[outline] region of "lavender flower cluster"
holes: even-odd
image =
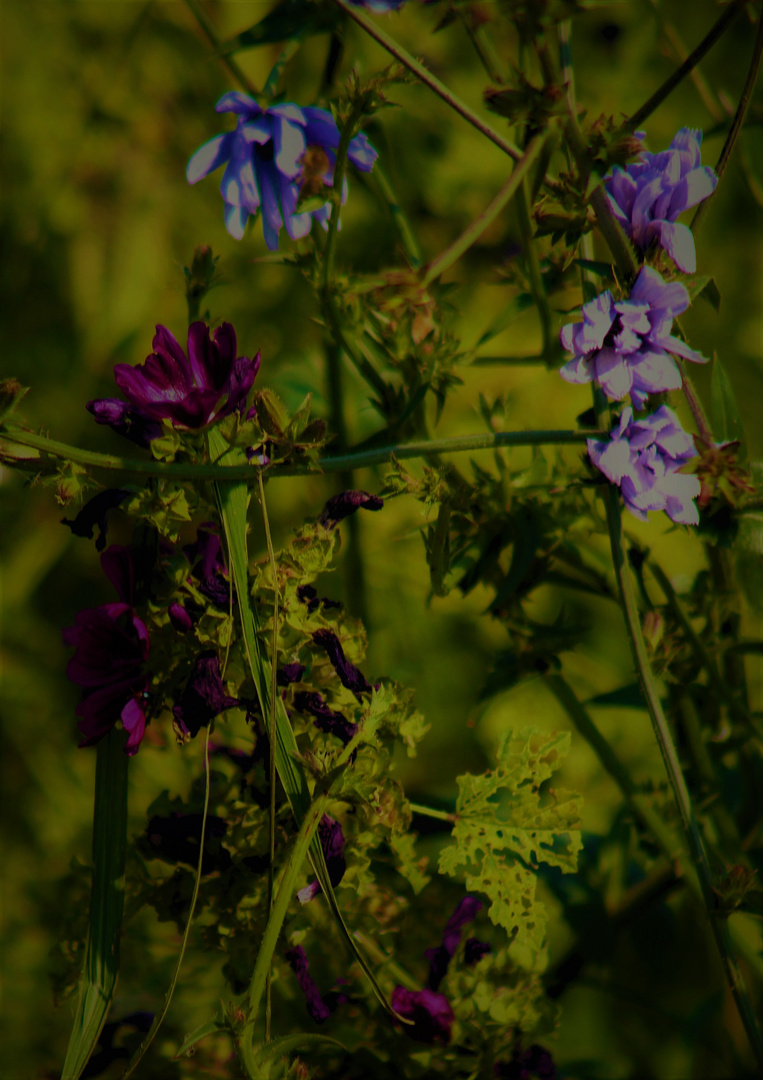
[[[583,322],[564,325],[561,334],[562,346],[574,356],[559,372],[568,383],[595,383],[610,401],[623,401],[628,395],[637,411],[648,408],[650,395],[682,388],[682,374],[674,357],[702,364],[707,359],[672,333],[673,320],[690,306],[690,297],[684,283],[665,280],[655,268],[643,264],[627,299],[618,302],[608,290],[582,306]],[[697,265],[691,231],[676,220],[679,214],[711,195],[718,180],[711,169],[700,165],[701,132],[685,128],[676,135],[669,149],[659,154],[643,152],[638,162],[616,169],[604,183],[611,207],[630,239],[643,254],[654,242],[667,252],[680,270],[693,272]],[[635,421],[632,408],[626,405],[608,443],[588,439],[589,457],[611,482],[619,485],[627,510],[643,520],[649,510],[664,510],[675,523],[698,524],[699,516],[694,500],[701,492],[698,478],[680,471],[696,453],[692,437],[684,431],[673,410],[663,404],[658,410]]]

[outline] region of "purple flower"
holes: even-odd
[[[685,286],[677,282],[665,283],[657,271],[645,265],[640,271],[627,301],[616,302],[608,290],[582,306],[583,322],[567,324],[561,330],[561,341],[564,348],[575,355],[559,372],[570,383],[597,382],[610,400],[621,400],[630,393],[633,403],[641,409],[650,393],[681,388],[681,374],[671,353],[701,364],[707,359],[670,333],[673,319],[689,307],[689,296]]]
[[[301,212],[298,207],[301,196],[324,196],[333,182],[333,174],[340,134],[332,115],[327,110],[288,103],[263,108],[249,95],[236,91],[224,94],[215,106],[217,113],[232,112],[238,115],[236,129],[206,142],[189,160],[186,172],[188,183],[194,184],[222,165],[226,165],[220,188],[225,204],[225,223],[228,231],[236,240],[243,237],[248,217],[261,209],[265,242],[270,251],[278,250],[280,230],[284,224],[291,239],[301,239],[310,232],[313,217],[326,228],[331,205],[327,202],[316,209]],[[360,171],[369,172],[378,154],[362,133],[349,143],[348,158]],[[346,180],[342,192],[342,203],[347,195]]]
[[[310,1015],[315,1022],[320,1024],[329,1018],[339,1005],[347,1001],[347,996],[340,992],[332,991],[322,997],[316,985],[309,973],[309,967],[305,951],[302,945],[298,945],[287,951],[286,958],[297,976],[297,981],[305,996],[307,1008]]]
[[[683,211],[695,206],[712,194],[717,184],[717,177],[712,169],[700,165],[702,132],[683,127],[674,138],[669,149],[657,154],[643,152],[639,161],[628,165],[625,169],[616,166],[604,183],[612,209],[628,236],[643,253],[655,239],[665,249],[680,270],[691,273],[696,271],[696,255],[693,235],[687,226],[676,222]]]
[[[358,731],[358,725],[346,719],[343,715],[332,710],[325,702],[320,693],[303,691],[294,695],[294,705],[301,712],[305,712],[313,716],[315,725],[321,731],[337,736],[346,746]]]
[[[677,471],[697,454],[693,439],[681,426],[674,412],[664,405],[654,413],[640,420],[634,420],[631,407],[624,407],[618,426],[611,431],[610,442],[587,441],[589,454],[593,462],[611,482],[620,487],[627,508],[639,519],[646,520],[648,510],[664,510],[675,523],[698,524],[699,516],[694,500],[699,495],[701,486],[698,477]]]
[[[320,523],[328,528],[332,528],[342,520],[359,509],[377,511],[383,508],[383,500],[379,497],[360,490],[348,490],[338,494],[327,501],[319,519]]]
[[[107,518],[108,511],[119,506],[129,493],[127,490],[115,489],[107,489],[98,493],[86,502],[74,519],[61,519],[61,523],[67,525],[76,536],[92,539],[94,527],[98,529],[98,535],[95,546],[97,551],[102,551],[105,547],[108,527]]]
[[[466,896],[459,903],[450,917],[444,930],[441,945],[426,950],[424,955],[430,960],[430,969],[428,984],[430,990],[437,990],[459,945],[463,926],[472,921],[483,906],[481,902],[474,897]]]
[[[406,0],[349,0],[350,4],[365,8],[376,13],[383,14],[398,10]]]
[[[185,633],[192,629],[193,625],[193,621],[190,615],[184,606],[177,601],[173,601],[168,607],[168,612],[170,620],[173,626],[178,632]]]
[[[80,746],[92,745],[105,735],[120,720],[128,736],[124,751],[129,755],[136,753],[144,733],[146,721],[145,706],[149,677],[145,667],[149,652],[149,636],[146,626],[132,608],[134,572],[128,548],[112,545],[101,557],[102,567],[117,591],[120,601],[79,612],[75,619],[75,625],[63,630],[64,644],[77,650],[67,666],[67,678],[84,689],[82,698],[75,711],[81,717],[78,726],[83,736]]]
[[[306,669],[304,665],[295,662],[284,666],[277,671],[277,683],[281,686],[287,686],[295,682],[300,681]]]
[[[221,680],[218,657],[213,651],[201,653],[196,659],[192,673],[179,701],[173,708],[176,727],[182,736],[195,737],[201,727],[206,725],[221,712],[238,704],[238,699],[226,695]]]
[[[372,688],[358,668],[346,659],[340,642],[332,630],[322,629],[313,633],[312,638],[315,643],[325,650],[343,686],[351,691],[359,701],[363,692],[372,693]]]
[[[163,434],[161,422],[166,419],[179,429],[200,429],[236,411],[242,411],[260,365],[259,353],[253,360],[238,356],[235,331],[229,323],[223,323],[211,333],[204,322],[194,322],[188,330],[188,357],[172,334],[163,326],[157,324],[152,353],[141,365],[117,364],[114,369],[115,381],[127,400],[111,399],[90,401],[87,406],[97,422],[109,424],[120,433],[144,445]]]
[[[340,602],[324,598],[318,598],[316,589],[312,585],[307,584],[298,586],[296,591],[297,599],[301,602],[305,603],[310,614],[322,605],[326,609],[343,607]]]
[[[407,1034],[418,1041],[429,1043],[437,1042],[446,1044],[450,1041],[451,1029],[454,1019],[454,1015],[448,999],[443,995],[427,989],[419,991],[410,991],[399,985],[394,988],[391,998],[391,1004],[394,1011],[404,1018],[413,1021],[413,1027],[406,1025],[405,1030]]]
[[[533,1044],[523,1052],[517,1048],[513,1051],[511,1062],[497,1062],[494,1067],[494,1076],[500,1080],[555,1080],[557,1073],[555,1064],[550,1053],[537,1044]]]
[[[191,574],[199,580],[199,591],[211,601],[218,608],[225,610],[230,608],[230,586],[226,578],[227,572],[222,552],[220,536],[202,527],[197,529],[197,540],[192,544],[185,545],[182,549],[192,566]]]
[[[341,827],[338,822],[329,816],[324,814],[318,827],[318,834],[324,854],[330,880],[332,887],[336,888],[343,878],[346,868],[346,862],[343,854],[345,841]],[[302,904],[308,903],[321,892],[320,882],[316,880],[297,892],[298,898]]]
[[[475,938],[470,938],[465,942],[464,951],[464,961],[468,967],[477,963],[486,955],[492,952],[492,948],[490,944]]]

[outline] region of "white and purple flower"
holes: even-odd
[[[668,149],[656,154],[644,151],[639,161],[629,164],[626,168],[616,167],[604,184],[614,214],[633,243],[643,252],[655,240],[665,249],[681,271],[692,273],[696,271],[696,255],[693,234],[687,226],[677,222],[678,215],[709,197],[715,189],[718,179],[711,167],[701,166],[702,131],[683,127],[674,138]]]
[[[681,388],[683,380],[673,355],[698,363],[707,362],[706,358],[671,333],[673,319],[688,308],[690,301],[686,287],[678,282],[666,283],[657,271],[647,265],[640,270],[628,300],[616,302],[608,290],[582,306],[583,322],[567,324],[561,330],[561,341],[564,348],[575,355],[559,372],[566,381],[579,384],[595,381],[610,400],[621,400],[629,394],[635,406],[642,409],[649,394]]]
[[[610,442],[587,439],[588,452],[593,463],[613,483],[619,486],[627,509],[641,520],[646,520],[649,510],[664,510],[675,523],[697,525],[700,517],[694,501],[700,493],[700,482],[697,476],[678,471],[697,454],[692,436],[683,429],[674,412],[664,404],[655,413],[634,421],[632,408],[625,406],[618,424],[610,434]]]
[[[265,242],[270,251],[278,250],[280,229],[284,226],[291,239],[303,238],[310,232],[313,218],[327,228],[331,205],[327,202],[313,210],[299,210],[300,197],[325,195],[332,183],[340,132],[330,112],[316,107],[301,107],[289,102],[263,108],[249,95],[235,91],[224,94],[215,106],[217,112],[237,113],[237,126],[233,131],[217,136],[203,145],[189,160],[186,172],[188,183],[194,184],[222,165],[226,165],[220,188],[225,204],[225,226],[235,240],[243,237],[249,216],[255,216],[261,209]],[[360,171],[369,172],[378,155],[364,134],[358,134],[349,143],[348,158]],[[342,203],[347,197],[346,179],[342,191]]]

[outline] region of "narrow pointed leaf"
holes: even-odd
[[[713,428],[716,438],[723,441],[739,441],[741,445],[740,449],[744,448],[745,440],[745,435],[734,390],[720,359],[716,356],[713,363],[711,386],[711,392]],[[739,456],[744,457],[744,453]]]
[[[227,1023],[216,1018],[206,1022],[189,1035],[175,1054],[175,1060],[179,1059],[207,1036],[216,1033],[229,1030]]]
[[[88,945],[84,968],[80,980],[78,1006],[63,1068],[62,1080],[76,1080],[82,1073],[97,1043],[112,1001],[118,976],[124,892],[127,814],[127,772],[129,759],[124,752],[126,734],[113,729],[97,745],[93,835],[93,874]]]

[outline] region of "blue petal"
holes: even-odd
[[[305,150],[305,140],[302,130],[286,120],[277,117],[273,125],[275,149],[274,158],[276,167],[280,173],[291,179],[297,176],[300,171],[299,161]]]
[[[200,147],[189,159],[186,170],[187,183],[194,184],[224,163],[231,155],[233,132],[229,132],[215,137]]]
[[[239,91],[234,91],[225,93],[218,101],[214,109],[219,113],[226,112],[231,112],[244,115],[258,115],[263,111],[256,101],[250,96]]]
[[[261,188],[263,233],[267,247],[271,252],[279,249],[279,233],[283,223],[280,208],[280,187],[278,174],[273,163],[261,163],[259,174]]]
[[[243,238],[247,222],[249,215],[247,210],[241,207],[232,206],[226,205],[225,212],[225,225],[227,230],[232,237],[238,240]]]

